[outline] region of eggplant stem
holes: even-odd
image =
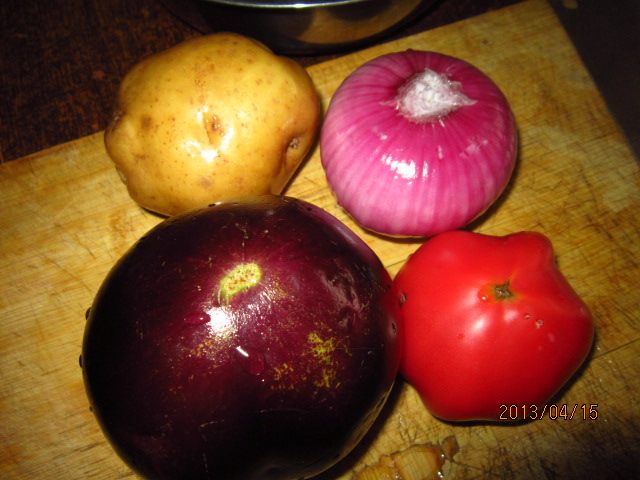
[[[222,305],[227,305],[235,295],[256,286],[260,281],[262,277],[262,271],[259,265],[253,262],[249,263],[242,263],[237,265],[224,276],[219,285],[218,296],[218,302]]]

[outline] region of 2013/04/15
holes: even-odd
[[[525,405],[503,404],[499,406],[500,410],[499,420],[504,421],[527,420],[540,420],[546,417],[552,420],[556,420],[560,419],[567,420],[572,420],[575,418],[585,420],[596,420],[598,417],[598,404],[574,404],[573,406],[565,404]]]

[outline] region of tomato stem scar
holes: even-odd
[[[495,300],[505,300],[513,297],[514,295],[510,289],[510,281],[508,280],[501,284],[497,284],[493,286],[493,292]]]

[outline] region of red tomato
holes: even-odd
[[[401,304],[403,353],[401,373],[416,388],[431,414],[446,420],[498,420],[502,407],[540,405],[549,401],[576,371],[585,359],[593,342],[594,328],[589,310],[557,268],[551,242],[542,234],[525,232],[499,237],[463,231],[452,231],[435,236],[422,245],[408,260],[394,280],[393,289]]]

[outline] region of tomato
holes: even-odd
[[[500,410],[511,405],[528,406],[546,404],[574,374],[588,355],[593,341],[594,327],[590,311],[557,268],[551,242],[541,233],[525,232],[499,237],[464,231],[451,231],[433,237],[420,246],[402,267],[393,282],[393,291],[401,305],[403,357],[400,372],[416,389],[430,412],[441,419],[452,421],[471,420],[499,420]]]

